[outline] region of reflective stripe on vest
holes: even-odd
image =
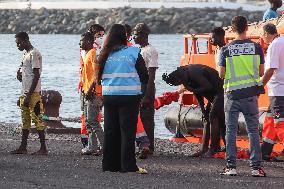
[[[146,132],[141,132],[143,133],[136,133],[136,138],[147,137],[147,136]]]
[[[259,55],[242,55],[238,56],[226,57],[226,73],[224,83],[224,88],[226,92],[245,88],[261,85],[260,81],[259,72],[260,59]]]
[[[103,77],[106,78],[111,78],[118,77],[122,78],[135,77],[139,77],[137,73],[114,73],[110,74],[104,74]]]
[[[275,144],[276,142],[268,138],[263,138],[263,141],[268,143],[271,144]]]
[[[132,91],[137,90],[141,90],[141,85],[133,86],[125,86],[119,85],[121,86],[106,86],[102,87],[105,89],[103,90],[110,91],[115,90],[113,91],[122,90],[134,90]]]
[[[112,53],[111,53],[108,58],[105,65],[102,77],[102,89],[103,95],[135,95],[142,94],[141,89],[141,84],[139,76],[135,67],[138,56],[140,49],[136,47],[125,47],[120,50]]]
[[[277,118],[275,119],[274,117],[274,123],[277,123],[284,122],[284,118]]]

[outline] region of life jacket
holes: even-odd
[[[138,117],[137,126],[136,137],[137,138],[146,137],[147,135],[145,131],[144,126],[141,119],[140,114],[139,112]]]
[[[88,132],[86,128],[85,119],[84,114],[81,114],[81,138],[88,138]]]
[[[136,47],[126,47],[126,46],[121,49],[117,51],[111,53],[106,61],[102,77],[102,95],[138,95],[142,94],[141,88],[141,84],[139,76],[135,67],[138,56],[140,52],[140,49]]]
[[[85,51],[80,48],[80,57],[79,72],[79,82],[77,87],[78,93],[82,88],[83,84],[82,79],[82,71],[84,66],[84,62],[83,59],[84,59],[86,55]]]

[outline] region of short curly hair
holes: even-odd
[[[225,36],[225,30],[223,28],[219,27],[214,27],[216,28],[213,28],[211,32],[216,35],[219,36]]]
[[[28,32],[24,32],[22,31],[18,33],[15,35],[15,38],[18,38],[24,41],[29,41],[29,37],[27,33]]]
[[[133,30],[134,32],[135,30],[138,34],[142,34],[149,35],[151,31],[150,30],[148,26],[146,25],[148,24],[142,23],[138,23]]]
[[[94,43],[94,35],[90,32],[86,32],[82,34],[81,37],[91,42],[92,43]]]
[[[90,26],[88,30],[88,32],[92,33],[93,35],[101,31],[105,31],[104,27],[99,24],[94,24]]]

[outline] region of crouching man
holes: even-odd
[[[208,66],[199,64],[191,64],[186,66],[177,68],[177,69],[168,75],[164,74],[162,79],[168,84],[177,86],[182,84],[185,88],[193,93],[197,100],[202,112],[206,122],[204,125],[203,133],[202,144],[201,150],[197,152],[192,155],[194,157],[198,157],[202,156],[211,157],[220,150],[220,131],[223,139],[225,134],[224,115],[223,107],[224,101],[223,80],[219,77],[218,72],[214,69]],[[208,99],[208,103],[205,108],[204,98]],[[209,141],[211,138],[211,143],[209,148]]]

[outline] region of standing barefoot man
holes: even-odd
[[[41,54],[37,49],[33,47],[26,32],[19,32],[15,37],[17,46],[20,51],[25,51],[23,56],[21,68],[23,72],[17,71],[17,77],[20,82],[22,82],[22,92],[19,100],[20,102],[19,104],[21,109],[22,123],[22,139],[20,147],[18,149],[11,152],[13,154],[27,154],[27,140],[29,135],[29,131],[31,126],[31,119],[35,125],[37,131],[39,136],[41,146],[39,151],[32,154],[39,155],[47,155],[48,152],[46,147],[45,140],[44,126],[42,122],[42,112],[41,89],[41,81],[40,76],[42,68],[42,58]]]

